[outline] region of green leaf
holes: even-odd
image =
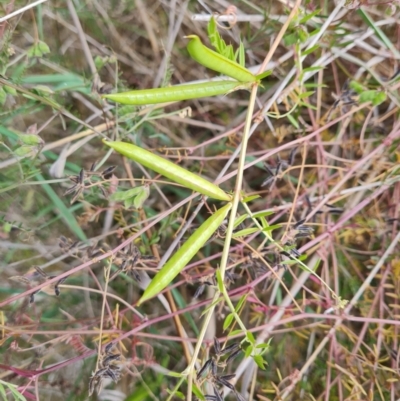
[[[269,226],[266,220],[263,216],[260,216],[259,219],[263,228],[267,227]]]
[[[308,89],[327,88],[329,87],[325,84],[310,83],[306,83],[305,85],[304,83],[304,87]]]
[[[3,400],[7,400],[7,398],[5,390],[1,382],[0,385],[0,395],[1,395]]]
[[[31,146],[23,145],[14,150],[14,154],[19,157],[28,157],[33,156],[34,152]]]
[[[264,365],[265,363],[265,362],[262,356],[260,355],[254,355],[253,358],[255,362],[258,366],[260,369],[264,370],[266,369]]]
[[[144,202],[148,199],[150,191],[149,186],[148,185],[141,187],[142,189],[135,198],[134,201],[134,207],[138,209],[143,207]]]
[[[214,17],[212,17],[209,22],[207,28],[208,35],[211,45],[215,48],[217,52],[230,60],[234,61],[236,60],[236,56],[233,49],[233,45],[227,45],[220,35],[218,31],[218,27],[216,21]]]
[[[114,56],[108,56],[102,57],[97,55],[95,58],[94,63],[95,61],[96,70],[99,71],[107,64],[110,64],[115,63],[116,60]]]
[[[233,46],[231,45],[227,45],[225,49],[222,53],[222,55],[230,60],[235,61],[236,59],[236,57],[234,53]]]
[[[109,199],[116,202],[121,201],[123,201],[132,198],[141,192],[141,187],[134,187],[134,188],[127,190],[125,190],[117,191],[110,195]]]
[[[234,238],[243,237],[254,233],[260,231],[258,227],[250,227],[233,233],[232,238]]]
[[[244,45],[242,41],[240,41],[240,43],[238,51],[238,62],[241,66],[245,67],[245,50]],[[235,60],[237,59],[235,56]]]
[[[359,94],[363,93],[365,91],[365,87],[356,81],[355,80],[351,80],[349,84],[349,88],[353,89],[353,90]]]
[[[282,226],[282,224],[280,223],[278,224],[272,225],[266,226],[268,227],[263,228],[263,231],[268,232],[272,231],[278,228],[281,228]]]
[[[210,42],[213,47],[218,51],[220,50],[220,36],[218,31],[216,22],[214,18],[211,18],[207,26],[207,31]]]
[[[22,77],[22,83],[27,84],[30,86],[35,84],[35,88],[44,92],[51,93],[57,92],[63,90],[76,90],[89,95],[91,94],[91,90],[90,86],[84,77],[73,73],[64,72],[59,74],[53,73],[54,74],[26,75]]]
[[[87,238],[82,229],[76,220],[74,215],[58,196],[50,185],[46,183],[41,183],[42,188],[46,192],[48,196],[52,201],[55,209],[55,213],[57,213],[62,217],[66,224],[66,227],[69,227],[74,235],[82,241],[85,241]],[[40,174],[36,174],[36,179],[39,181],[45,181],[44,177]]]
[[[42,54],[45,54],[50,53],[50,49],[48,45],[44,42],[43,41],[39,41],[37,44],[37,46],[39,50]]]
[[[254,213],[252,217],[257,218],[266,217],[274,214],[274,212],[272,211],[265,211],[261,212]]]
[[[302,99],[307,98],[311,96],[316,92],[314,91],[305,91],[307,92],[303,92],[299,94],[299,98]]]
[[[300,26],[297,31],[299,39],[301,43],[305,43],[309,37],[308,31],[304,29],[304,28]]]
[[[134,201],[135,198],[133,197],[131,198],[129,198],[124,201],[124,207],[125,209],[129,209],[129,208],[133,207]]]
[[[254,346],[253,348],[253,345],[250,345],[246,348],[245,353],[245,358],[247,358],[252,354]]]
[[[3,88],[4,87],[0,87],[0,104],[3,105],[5,104],[7,94]]]
[[[231,207],[230,203],[218,210],[203,223],[186,241],[180,248],[167,262],[156,275],[152,280],[137,304],[141,304],[145,301],[157,295],[171,283],[173,279],[177,276],[194,256],[206,243],[222,223]]]
[[[39,145],[43,145],[43,141],[38,135],[30,134],[21,134],[19,135],[18,136],[19,140],[22,142],[26,145],[36,146]]]
[[[3,232],[8,234],[8,233],[12,232],[11,231],[14,227],[14,225],[13,224],[9,222],[5,222],[2,227]]]
[[[242,333],[242,330],[240,329],[235,330],[231,331],[228,335],[228,337],[231,336],[235,336]]]
[[[319,14],[321,11],[321,9],[318,9],[308,14],[302,18],[299,22],[299,24],[304,24],[315,16]]]
[[[312,47],[307,49],[302,52],[302,56],[305,56],[310,54],[314,52],[315,51],[321,47],[317,44],[313,46]]]
[[[260,347],[257,346],[258,349],[262,349],[261,350],[258,355],[262,355],[266,353],[269,350],[271,341],[272,341],[272,339],[271,337],[268,341],[268,343],[264,343],[260,344]]]
[[[133,197],[131,198],[129,198],[124,201],[124,207],[125,209],[129,209],[129,208],[133,207],[134,203],[134,199],[136,198]]]
[[[270,344],[269,346],[269,343],[261,343],[257,345],[256,348],[259,349],[269,348]]]
[[[45,42],[39,41],[36,43],[27,50],[27,53],[28,57],[41,57],[45,54],[49,53],[50,52],[50,48],[49,47]]]
[[[315,66],[313,67],[308,67],[303,69],[302,71],[302,75],[303,75],[308,72],[311,72],[323,70],[326,67],[319,66]]]
[[[10,86],[6,86],[6,84],[3,88],[6,93],[12,95],[17,95],[17,91],[12,87]]]
[[[393,43],[386,35],[369,15],[363,8],[358,8],[357,12],[371,29],[373,29],[376,35],[381,41],[394,55],[396,59],[400,59],[400,54],[396,47],[393,44]]]
[[[316,28],[318,29],[315,29],[310,32],[309,33],[310,38],[317,35],[318,33],[319,35],[320,29]],[[344,46],[343,43],[342,45]]]
[[[288,114],[287,117],[291,124],[295,127],[297,128],[295,129],[299,129],[299,124],[297,120],[290,114]]]
[[[234,314],[232,313],[231,313],[227,315],[224,321],[223,326],[223,331],[224,331],[228,328],[229,328],[232,323],[232,322],[234,318]]]
[[[286,46],[291,46],[297,43],[298,41],[298,36],[296,32],[293,33],[285,35],[283,39],[285,47]]]
[[[8,387],[11,392],[16,400],[25,401],[26,401],[26,399],[14,386],[10,385]]]
[[[251,332],[247,331],[246,333],[246,337],[249,342],[254,345],[255,345],[255,340],[254,336]]]
[[[200,389],[199,389],[195,383],[193,383],[192,388],[192,390],[196,397],[201,400],[205,400],[205,398],[203,394]]]
[[[124,201],[124,207],[129,208],[133,206],[136,208],[141,208],[149,195],[149,188],[146,184],[145,186],[141,186],[137,187],[124,191],[121,190],[114,193],[110,196],[110,200],[118,202],[120,201]]]
[[[256,76],[257,81],[258,80],[261,80],[267,77],[272,74],[272,70],[268,70],[261,73]]]
[[[240,225],[243,221],[247,219],[250,216],[247,214],[245,214],[240,216],[235,220],[234,224],[234,228],[235,228]]]
[[[386,100],[386,94],[383,92],[378,91],[374,90],[368,90],[361,93],[359,99],[359,103],[363,103],[371,101],[374,106],[378,105],[382,103],[382,102]]]
[[[386,93],[382,92],[383,91],[378,91],[376,94],[376,95],[372,102],[374,106],[377,106],[386,101],[387,97]]]
[[[242,200],[242,203],[248,203],[252,201],[261,197],[260,195],[254,195],[246,197]]]
[[[174,395],[182,400],[185,400],[185,395],[181,392],[177,390],[175,392],[174,390]],[[169,390],[167,390],[169,394],[171,394],[173,393]]]
[[[197,175],[181,167],[170,161],[151,152],[129,143],[121,142],[112,142],[104,141],[105,144],[118,152],[150,169],[157,172],[186,187],[202,194],[217,199],[227,201],[231,201],[231,196],[216,185]]]
[[[45,85],[37,85],[32,88],[32,92],[33,92],[41,96],[48,97],[53,94],[54,94],[54,92],[49,86]]]
[[[238,313],[238,312],[241,308],[243,304],[247,298],[247,294],[246,294],[242,296],[239,300],[235,308],[235,312]]]

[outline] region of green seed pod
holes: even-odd
[[[257,82],[257,77],[248,70],[239,64],[204,46],[200,39],[197,35],[190,35],[185,37],[191,39],[187,46],[188,51],[191,57],[200,64],[210,69],[231,77],[239,81],[251,83]]]
[[[194,256],[206,243],[222,223],[231,207],[231,203],[229,203],[221,208],[206,220],[187,240],[173,256],[168,261],[161,269],[152,280],[137,304],[139,305],[158,294],[169,285],[172,281],[184,268]]]
[[[112,142],[102,141],[108,146],[127,157],[160,174],[185,187],[204,195],[219,200],[230,201],[232,197],[216,185],[201,177],[183,168],[164,158],[130,143],[120,142]]]
[[[240,89],[246,89],[250,86],[245,82],[229,81],[225,80],[223,81],[214,81],[203,83],[195,84],[179,85],[168,87],[124,92],[120,93],[103,95],[104,98],[123,104],[134,105],[143,105],[164,103],[174,101],[179,101],[220,95],[224,95],[232,91]]]

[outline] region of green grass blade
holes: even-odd
[[[74,234],[78,238],[83,241],[87,239],[86,235],[81,228],[76,220],[74,215],[70,211],[69,209],[54,191],[49,184],[44,184],[41,185],[43,189],[46,193],[53,203],[55,207],[61,215],[66,224]],[[41,173],[35,176],[39,180],[37,181],[45,180]]]
[[[396,57],[398,59],[400,58],[400,54],[391,41],[386,35],[380,28],[381,27],[377,26],[373,20],[365,10],[361,8],[360,7],[357,11],[357,12],[370,28],[374,30],[374,31],[377,36],[381,41]]]

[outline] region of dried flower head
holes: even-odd
[[[100,393],[103,387],[103,383],[105,378],[109,378],[116,383],[118,382],[121,376],[121,367],[118,363],[121,358],[121,354],[115,354],[111,353],[114,344],[110,342],[105,348],[104,353],[100,355],[99,367],[92,375],[90,379],[89,386],[89,397],[95,392]]]

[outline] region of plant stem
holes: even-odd
[[[233,196],[231,212],[225,238],[223,252],[221,257],[220,270],[222,281],[224,281],[225,274],[229,256],[230,248],[236,215],[240,199],[241,199],[241,192],[246,154],[251,125],[258,86],[255,84],[252,88],[247,112],[245,125],[243,134],[241,151],[237,171],[237,177]],[[194,366],[198,356],[207,328],[212,316],[220,294],[220,290],[217,290],[206,316],[190,364],[183,374],[188,374],[188,386],[186,401],[192,401],[192,384],[194,373]]]

